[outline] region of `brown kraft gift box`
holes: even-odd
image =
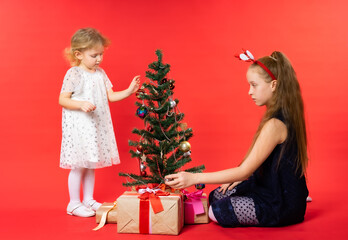
[[[157,234],[178,235],[180,232],[184,224],[183,213],[183,198],[182,194],[175,194],[171,193],[167,196],[158,196],[163,207],[163,211],[156,213],[154,213],[150,200],[142,200],[138,198],[141,194],[134,192],[126,192],[117,199],[117,229],[118,233],[132,233]]]
[[[117,207],[115,203],[106,203],[108,202],[104,203],[97,209],[96,214],[96,223],[100,223],[101,218],[102,218],[103,213],[109,211],[107,214],[106,221],[106,223],[112,223],[116,224],[117,222]],[[114,209],[111,209],[112,208]]]
[[[208,200],[205,193],[203,193],[202,196],[201,200],[201,204],[202,204],[204,209],[204,213],[196,214],[195,214],[193,209],[192,202],[187,201],[187,199],[184,203],[185,215],[185,224],[200,224],[209,223],[209,219],[208,212],[209,211],[208,206]]]

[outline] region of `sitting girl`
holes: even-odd
[[[266,106],[266,111],[256,133],[252,144],[245,158],[238,167],[210,173],[195,173],[181,172],[166,176],[167,182],[166,184],[174,188],[184,188],[199,183],[224,184],[210,193],[209,200],[211,205],[209,209],[209,217],[223,226],[231,227],[242,226],[280,226],[298,223],[304,220],[308,192],[306,184],[305,174],[307,163],[307,143],[303,104],[300,88],[295,72],[290,62],[283,53],[275,51],[269,56],[263,57],[255,61],[253,56],[248,50],[238,56],[241,60],[253,62],[247,72],[246,77],[250,86],[249,94],[257,106]]]

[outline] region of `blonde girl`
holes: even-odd
[[[64,78],[59,100],[59,104],[63,107],[62,116],[62,139],[60,161],[60,167],[66,169],[71,169],[68,178],[68,184],[70,201],[67,207],[67,214],[82,217],[87,217],[94,216],[96,211],[101,204],[93,198],[95,175],[95,169],[109,166],[120,163],[120,161],[109,108],[108,101],[113,102],[121,100],[136,92],[139,87],[140,81],[140,76],[135,76],[126,90],[115,92],[112,89],[113,85],[102,68],[99,67],[103,59],[104,50],[109,44],[109,40],[99,33],[96,29],[90,28],[84,28],[78,30],[73,36],[71,40],[71,47],[67,49],[67,56],[72,66],[67,72]],[[83,201],[80,200],[80,186],[83,185]]]
[[[231,227],[242,226],[279,226],[293,224],[303,221],[306,208],[306,199],[308,195],[305,176],[307,161],[307,143],[305,122],[304,117],[303,102],[299,85],[295,72],[290,62],[283,53],[275,51],[271,55],[255,60],[253,56],[248,50],[238,56],[241,60],[253,62],[247,72],[246,77],[250,86],[249,94],[257,106],[266,106],[266,111],[255,135],[254,140],[245,158],[239,166],[221,171],[208,173],[194,173],[182,172],[166,176],[168,185],[175,188],[184,188],[199,183],[223,184],[209,195],[210,204],[209,215],[211,219],[223,226]]]

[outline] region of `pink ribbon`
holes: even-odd
[[[193,211],[194,215],[196,215],[201,214],[205,212],[201,198],[207,198],[204,196],[202,196],[203,192],[203,190],[200,190],[195,192],[189,193],[189,192],[185,190],[181,191],[184,193],[187,198],[188,199],[184,202],[186,203],[190,203],[193,207]]]

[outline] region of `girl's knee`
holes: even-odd
[[[219,188],[216,188],[216,189],[210,192],[209,197],[209,204],[211,204],[217,200],[218,200],[220,199],[216,197],[219,192],[218,193]]]

